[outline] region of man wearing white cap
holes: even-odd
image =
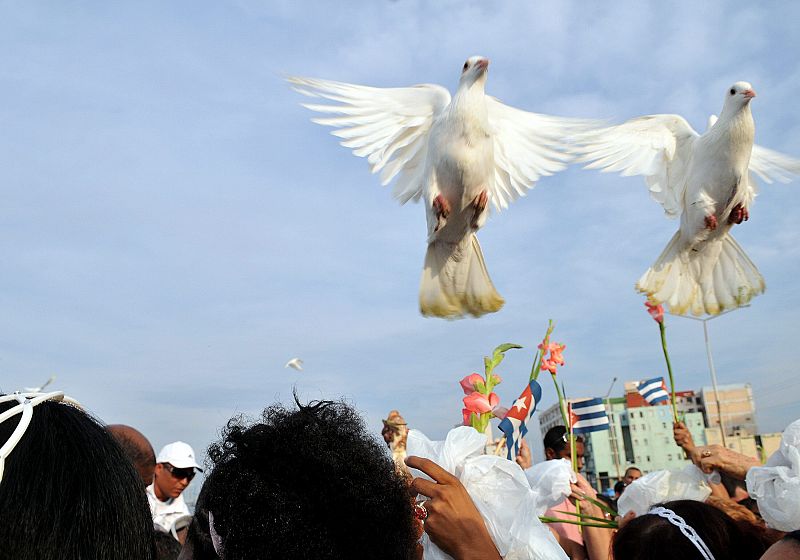
[[[193,449],[186,443],[177,441],[163,447],[156,458],[156,463],[153,482],[146,490],[154,524],[169,532],[176,520],[191,514],[181,494],[188,486],[195,475],[195,469],[202,471],[195,459]]]

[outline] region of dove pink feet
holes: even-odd
[[[718,222],[716,216],[712,214],[705,217],[705,225],[708,230],[713,231],[717,228]]]
[[[434,231],[438,231],[446,225],[447,218],[451,211],[449,202],[440,194],[434,198],[432,205],[435,214],[437,218],[437,225]]]
[[[472,201],[472,205],[474,208],[473,216],[471,222],[471,227],[474,229],[478,229],[479,225],[479,220],[481,215],[486,209],[488,202],[488,195],[486,190],[482,190],[478,196]]]
[[[729,224],[740,224],[744,221],[747,221],[749,218],[749,213],[747,209],[738,203],[732,210],[728,219]]]

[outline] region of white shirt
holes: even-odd
[[[154,524],[161,526],[165,531],[169,532],[177,519],[190,514],[188,507],[185,502],[181,494],[176,498],[163,501],[159,500],[155,494],[154,487],[154,483],[146,488],[146,492]]]

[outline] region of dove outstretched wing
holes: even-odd
[[[381,185],[387,185],[397,176],[392,194],[402,203],[419,199],[423,191],[423,176],[430,128],[435,118],[449,105],[451,97],[447,89],[437,85],[425,84],[400,88],[379,88],[310,78],[290,77],[288,81],[296,91],[307,96],[321,98],[334,102],[330,104],[303,104],[307,109],[335,116],[311,119],[316,123],[334,127],[332,134],[342,139],[341,144],[351,149],[354,155],[367,158],[372,173],[380,173]]]
[[[568,149],[567,141],[569,137],[584,132],[596,123],[588,120],[558,117],[523,111],[504,104],[492,97],[486,96],[489,123],[494,140],[494,157],[495,167],[491,188],[493,205],[499,210],[507,208],[509,204],[526,193],[539,179],[564,169],[573,156]]]
[[[619,172],[622,176],[644,175],[652,198],[661,204],[669,217],[677,217],[683,210],[683,202],[686,186],[686,175],[692,152],[692,144],[699,135],[682,116],[671,114],[659,114],[635,118],[619,125],[602,128],[575,137],[575,148],[579,162],[587,162],[586,168],[599,170],[603,172]]]

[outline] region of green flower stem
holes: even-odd
[[[607,523],[596,523],[567,519],[555,518],[540,516],[539,518],[542,523],[564,523],[576,525],[584,527],[594,527],[610,529],[615,529],[619,526],[616,522],[610,521]]]
[[[579,514],[575,512],[564,511],[556,510],[556,514],[557,513],[574,516],[579,518],[582,520],[587,520],[600,522],[605,523],[609,522],[609,520],[603,517],[597,517]]]
[[[662,321],[658,323],[659,325],[662,347],[668,371],[671,391],[671,406],[672,404],[674,422],[679,422],[678,418],[676,402],[676,398],[674,378],[668,353],[665,332],[665,326],[662,318]]]
[[[569,428],[569,424],[565,408],[564,397],[558,384],[556,377],[556,375],[551,373],[551,376],[557,392],[558,399],[560,410],[564,424],[565,428]]]

